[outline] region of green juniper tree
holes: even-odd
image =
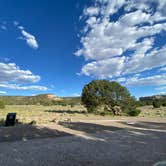
[[[129,114],[129,112],[134,110],[136,106],[136,99],[130,95],[129,91],[123,86],[116,82],[111,82],[107,80],[95,80],[84,86],[82,93],[81,99],[84,106],[87,108],[88,112],[95,112],[99,111],[96,109],[100,106],[104,106],[104,110],[107,111],[112,111],[113,114],[116,114],[116,112],[114,108],[116,105],[116,107],[119,106],[123,112]]]

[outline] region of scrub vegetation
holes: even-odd
[[[74,119],[93,119],[114,118],[128,116],[153,117],[166,117],[166,106],[165,99],[163,96],[151,97],[142,98],[138,101],[133,97],[125,87],[116,82],[111,82],[107,80],[95,80],[84,86],[81,97],[68,97],[60,98],[55,96],[51,94],[45,94],[34,96],[0,96],[0,120],[2,123],[5,119],[8,112],[17,112],[17,122],[23,124],[39,124],[56,123],[60,121],[71,121]]]

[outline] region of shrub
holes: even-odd
[[[166,103],[163,103],[162,106],[165,107],[166,107]]]
[[[69,105],[73,108],[74,107],[74,103],[72,103]]]
[[[149,105],[144,101],[137,101],[136,103],[137,107],[138,107]]]
[[[105,112],[101,112],[100,114],[101,116],[105,116],[107,114]]]
[[[28,124],[31,125],[36,125],[38,123],[34,120],[33,120]]]
[[[0,109],[4,109],[5,107],[5,106],[4,102],[0,101]]]
[[[62,103],[59,105],[63,106],[67,106],[67,104],[66,103]]]
[[[5,123],[4,119],[0,119],[0,126],[4,126],[5,124]]]
[[[134,110],[130,110],[128,113],[128,115],[133,116],[138,116],[141,112],[141,110],[137,109],[132,109]]]
[[[161,104],[159,101],[153,101],[153,103],[152,103],[154,108],[160,108]]]

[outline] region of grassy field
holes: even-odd
[[[25,124],[30,123],[34,120],[36,124],[44,124],[53,123],[61,121],[69,121],[83,119],[100,119],[117,118],[116,116],[112,117],[107,115],[108,116],[104,116],[89,114],[86,113],[86,108],[85,108],[81,105],[77,105],[73,107],[69,106],[51,106],[23,105],[7,105],[4,109],[0,109],[0,120],[1,122],[5,120],[7,113],[12,112],[16,112],[17,114],[17,118],[19,122]],[[139,117],[151,117],[155,118],[159,117],[164,118],[166,117],[166,107],[163,107],[155,109],[151,106],[150,106],[139,107],[142,111]]]
[[[145,106],[138,108],[142,111],[141,112],[139,116],[142,117],[166,117],[166,107],[154,108],[152,107],[154,106]]]
[[[38,124],[42,124],[59,121],[60,120],[66,120],[72,117],[74,117],[80,114],[79,116],[86,116],[86,115],[82,113],[84,112],[85,114],[86,110],[82,105],[72,107],[70,106],[50,106],[24,105],[7,105],[5,108],[0,110],[0,120],[5,119],[8,112],[13,112],[17,113],[17,118],[19,122],[24,123],[29,123],[33,121],[34,121]]]

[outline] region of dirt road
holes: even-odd
[[[14,166],[12,165],[21,166],[54,166],[58,165],[63,166],[94,166],[98,165],[109,166],[113,165],[114,166],[128,165],[135,166],[150,166],[160,161],[166,161],[166,123],[162,122],[142,121],[131,121],[127,120],[119,121],[114,121],[107,120],[101,121],[62,122],[57,125],[49,125],[49,138],[45,138],[48,133],[48,129],[46,133],[46,127],[38,127],[38,136],[24,137],[24,139],[19,138],[14,140],[3,140],[1,137],[0,150],[0,166]],[[54,131],[54,135],[50,134]]]

